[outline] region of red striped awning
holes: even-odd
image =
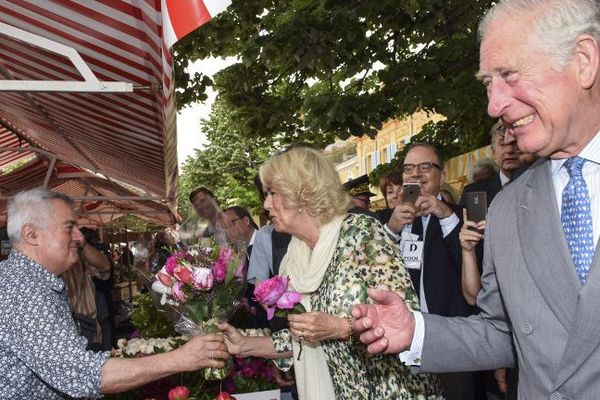
[[[100,81],[129,83],[140,90],[127,93],[17,92],[0,92],[0,148],[17,147],[23,148],[36,147],[69,164],[110,177],[139,189],[145,194],[165,199],[174,213],[178,171],[176,147],[175,112],[171,54],[162,41],[161,0],[1,0],[0,5],[0,22],[72,48],[77,52]],[[0,79],[12,80],[59,81],[84,81],[81,75],[70,60],[49,50],[0,33]],[[0,167],[31,157],[33,153],[0,151]],[[12,192],[29,185],[29,179],[4,187],[0,177],[0,193]]]
[[[0,175],[0,186],[2,193],[0,200],[0,225],[4,225],[6,221],[6,197],[18,191],[41,186],[46,178],[48,188],[69,195],[75,200],[77,213],[81,224],[100,226],[127,214],[135,214],[155,224],[168,225],[174,222],[173,216],[168,206],[132,188],[110,180],[69,164],[59,163],[52,165],[46,160],[35,157],[23,165],[8,173]]]

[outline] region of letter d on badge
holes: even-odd
[[[407,268],[419,268],[422,260],[423,246],[423,241],[405,241],[403,246],[402,253],[403,258],[406,264]]]

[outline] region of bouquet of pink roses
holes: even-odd
[[[245,255],[226,247],[215,247],[207,249],[187,249],[173,253],[167,260],[164,266],[156,275],[156,281],[152,286],[153,290],[163,294],[161,304],[168,303],[176,308],[179,320],[175,325],[175,330],[183,335],[192,336],[204,333],[218,333],[217,323],[227,319],[235,311],[244,292],[245,286]],[[222,379],[227,375],[227,368],[209,368],[204,371],[205,378],[209,380]]]

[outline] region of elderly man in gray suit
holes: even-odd
[[[522,151],[534,153],[542,158],[494,199],[488,218],[482,287],[477,301],[482,313],[468,318],[448,318],[409,311],[398,294],[380,290],[369,290],[375,304],[355,306],[353,328],[371,352],[401,353],[399,358],[421,372],[481,370],[519,365],[519,399],[600,399],[600,251],[595,251],[600,229],[600,5],[596,0],[500,0],[480,23],[480,78],[488,90],[488,114],[502,120],[515,137]]]

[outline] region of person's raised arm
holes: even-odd
[[[395,234],[399,234],[402,230],[405,225],[412,224],[414,219],[416,215],[415,206],[410,203],[404,203],[400,200],[394,210],[389,220],[385,225],[389,230]],[[403,189],[400,189],[398,196],[399,199],[402,199],[403,195]]]
[[[110,270],[111,266],[108,256],[103,253],[91,245],[86,242],[82,242],[82,249],[81,253],[83,258],[86,262],[90,264],[100,272],[106,272]]]
[[[462,252],[462,270],[461,275],[463,296],[469,305],[475,305],[478,293],[481,289],[480,272],[475,250],[475,247],[483,237],[483,231],[485,228],[485,220],[477,223],[467,220],[467,211],[463,209],[464,223],[460,231],[459,236]],[[479,230],[477,231],[470,228],[472,228]]]
[[[371,353],[378,353],[395,354],[409,349],[414,336],[415,326],[415,318],[413,314],[407,307],[401,296],[394,292],[385,290],[368,289],[368,294],[375,304],[362,304],[352,307],[351,315],[355,319],[352,324],[352,331],[360,335],[360,341],[367,345],[367,350]]]
[[[292,352],[277,352],[274,346],[270,336],[244,336],[233,326],[225,322],[218,324],[219,329],[223,332],[229,354],[241,357],[247,357],[251,356],[255,357],[275,359],[280,358],[287,358],[292,357]]]

